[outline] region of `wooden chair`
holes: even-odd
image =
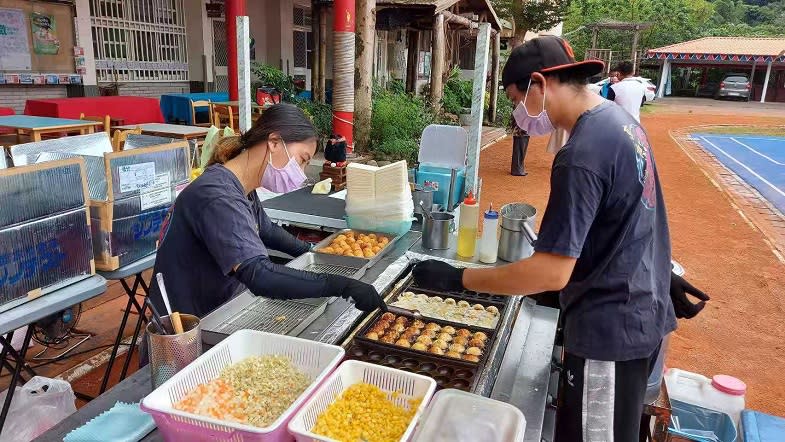
[[[103,123],[103,129],[111,138],[111,118],[108,114],[103,117],[97,116],[87,116],[83,113],[80,113],[80,120],[96,121]]]
[[[209,100],[199,100],[195,101],[191,100],[192,122],[192,126],[209,127],[212,125],[213,106]],[[208,121],[200,123],[197,122],[196,115],[196,107],[208,107]]]
[[[213,115],[213,124],[220,129],[222,129],[227,126],[231,128],[233,131],[237,132],[237,128],[239,124],[238,118],[231,106],[214,104],[212,105]]]
[[[118,152],[122,151],[122,148],[126,139],[129,134],[142,134],[142,129],[138,127],[134,129],[124,130],[115,130],[114,134],[112,137],[112,145],[113,151]]]

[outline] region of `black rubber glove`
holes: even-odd
[[[670,295],[674,308],[676,317],[690,319],[697,315],[705,306],[705,302],[710,300],[710,297],[692,285],[684,279],[674,273],[671,274]],[[688,299],[687,294],[697,298],[701,301],[695,304]]]
[[[378,308],[383,311],[387,311],[387,307],[383,299],[377,292],[373,286],[344,276],[327,274],[327,292],[329,296],[339,296],[345,299],[353,299],[357,309],[368,312],[372,311]]]
[[[415,265],[412,271],[415,283],[418,287],[442,291],[463,291],[464,288],[462,280],[464,269],[454,267],[444,262],[436,260],[426,260]]]

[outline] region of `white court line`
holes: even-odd
[[[762,153],[751,147],[746,144],[739,141],[735,138],[733,137],[729,137],[729,139],[748,149],[754,153],[778,165],[785,166],[785,163],[780,162]]]
[[[701,139],[712,146],[720,152],[742,167],[748,171],[763,182],[769,186],[775,191],[784,197],[785,197],[785,192],[777,187],[757,173],[752,169],[746,165],[742,163],[719,147],[715,144],[703,137]]]

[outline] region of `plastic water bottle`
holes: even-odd
[[[484,212],[483,223],[483,230],[480,244],[479,259],[482,263],[491,264],[497,262],[498,248],[498,236],[499,216],[498,212],[493,210],[492,203],[488,211]]]

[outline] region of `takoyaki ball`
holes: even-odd
[[[425,330],[439,331],[442,328],[437,324],[433,323],[429,323],[425,325]]]
[[[436,303],[443,302],[443,299],[441,297],[437,296],[433,296],[429,298],[429,302],[434,303]]]
[[[401,334],[393,330],[389,330],[385,335],[385,337],[390,337],[393,341],[393,342],[399,338]]]
[[[408,299],[413,298],[415,297],[415,293],[408,291],[407,292],[403,292],[399,297],[401,299]]]
[[[462,357],[462,359],[467,361],[474,362],[479,362],[479,357],[474,355],[464,354]]]
[[[401,333],[407,329],[406,325],[402,323],[396,323],[389,329],[392,331],[394,331],[398,333]]]
[[[464,352],[469,355],[480,356],[482,355],[482,351],[480,348],[476,347],[470,347]]]
[[[378,333],[372,331],[368,333],[364,336],[368,339],[375,340],[373,341],[379,340],[379,336]]]
[[[417,335],[417,333],[409,330],[408,329],[402,333],[400,337],[401,339],[405,339],[409,341],[412,341]]]
[[[412,349],[422,351],[427,351],[428,347],[426,344],[419,342],[415,342],[411,347]]]
[[[431,338],[434,338],[438,333],[436,332],[438,331],[425,329],[421,332],[421,336],[427,336]]]
[[[446,298],[444,301],[445,304],[450,305],[456,305],[456,303],[455,299],[451,298]]]
[[[421,333],[421,329],[414,326],[410,326],[403,332],[409,332],[415,335],[416,336],[420,334]]]
[[[490,313],[494,315],[498,315],[499,313],[499,311],[497,307],[493,306],[488,306],[485,310]]]
[[[392,324],[394,322],[387,320],[380,320],[373,326],[383,329],[383,330],[389,328]]]
[[[406,317],[400,316],[396,318],[394,322],[396,324],[406,324],[408,320],[407,319]]]
[[[409,348],[411,345],[408,339],[400,339],[395,342],[395,345],[407,348]]]
[[[455,352],[459,353],[463,353],[465,351],[465,347],[463,345],[457,344],[453,344],[449,346],[449,350]]]
[[[452,343],[460,345],[465,346],[468,344],[468,340],[466,337],[458,336],[453,339]]]
[[[484,347],[485,343],[486,342],[478,338],[473,338],[466,344],[470,347]]]
[[[445,341],[438,339],[434,341],[433,342],[432,347],[437,347],[443,350],[448,348],[448,343]]]
[[[426,327],[426,324],[422,321],[418,319],[416,320],[414,320],[411,327],[414,327],[418,329],[422,329]]]
[[[487,340],[487,336],[485,333],[481,332],[477,332],[472,336],[475,338],[482,339],[480,340],[485,341]]]
[[[380,338],[380,341],[384,343],[391,344],[395,342],[397,337],[387,334]]]
[[[425,335],[421,335],[415,340],[419,343],[421,343],[428,346],[432,345],[432,341],[431,337]]]
[[[419,294],[415,295],[416,298],[421,300],[426,301],[428,300],[428,296],[424,294]]]
[[[392,313],[386,312],[381,316],[381,320],[386,320],[391,321],[395,320],[395,315]]]
[[[460,329],[456,331],[456,336],[460,337],[464,337],[468,338],[472,334],[469,330],[465,329]]]
[[[438,335],[438,339],[446,342],[450,342],[452,339],[452,335],[448,333],[442,333]]]
[[[467,301],[463,300],[459,301],[457,303],[458,308],[459,307],[470,307],[470,305]]]
[[[456,333],[455,329],[451,326],[446,326],[441,329],[442,333],[447,333],[451,335],[455,334]]]
[[[443,355],[444,353],[443,349],[435,345],[434,345],[430,347],[428,351],[433,354],[439,355]]]
[[[475,304],[473,307],[474,311],[475,310],[481,311],[486,309],[485,308],[483,305],[479,304]]]
[[[461,353],[460,353],[453,351],[448,351],[445,355],[448,357],[457,359],[461,359],[462,356]]]

